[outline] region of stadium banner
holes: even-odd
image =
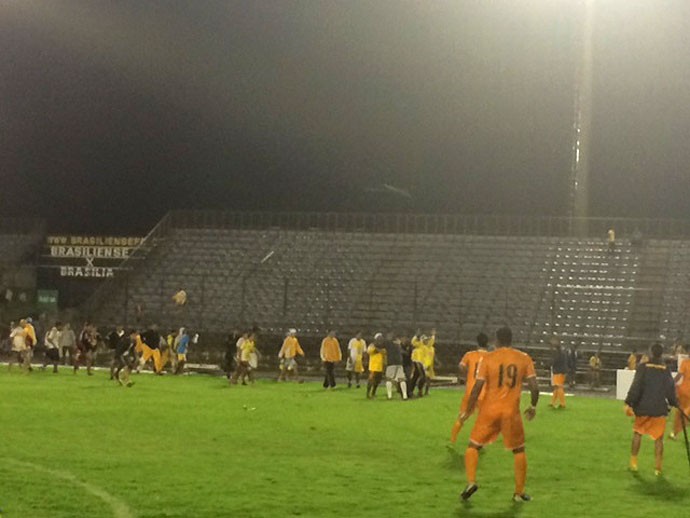
[[[130,256],[133,251],[143,242],[144,238],[136,236],[95,236],[73,235],[51,235],[46,238],[44,258],[48,259],[49,264],[45,265],[46,268],[57,268],[61,277],[97,279],[114,277],[119,265]]]

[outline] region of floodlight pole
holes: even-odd
[[[592,114],[593,53],[592,48],[594,8],[594,0],[582,0],[582,20],[577,42],[579,61],[575,76],[574,93],[574,111],[570,189],[570,206],[569,215],[572,220],[571,233],[576,236],[586,237],[588,233],[589,201],[590,153],[590,142]]]

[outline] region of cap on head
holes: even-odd
[[[374,339],[379,339],[383,338],[383,334],[379,332],[374,335]]]

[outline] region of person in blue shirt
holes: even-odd
[[[178,336],[176,340],[177,366],[174,374],[182,374],[187,357],[186,357],[190,340],[190,338],[185,328],[180,328]]]

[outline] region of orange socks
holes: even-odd
[[[567,406],[566,405],[565,398],[565,392],[563,387],[555,386],[553,392],[551,402],[551,406],[555,407],[557,402],[563,407]]]
[[[468,484],[476,483],[476,475],[478,463],[479,456],[479,452],[476,448],[468,447],[465,453],[465,463],[466,475]]]
[[[565,391],[563,386],[559,387],[559,395],[560,405],[565,408],[566,404],[565,397]]]
[[[457,437],[462,428],[463,424],[460,420],[456,420],[452,428],[451,433],[450,441],[453,445],[454,444],[456,443]]]
[[[524,493],[525,489],[527,469],[527,464],[526,455],[524,451],[523,452],[514,454],[515,485],[515,493],[520,495]]]

